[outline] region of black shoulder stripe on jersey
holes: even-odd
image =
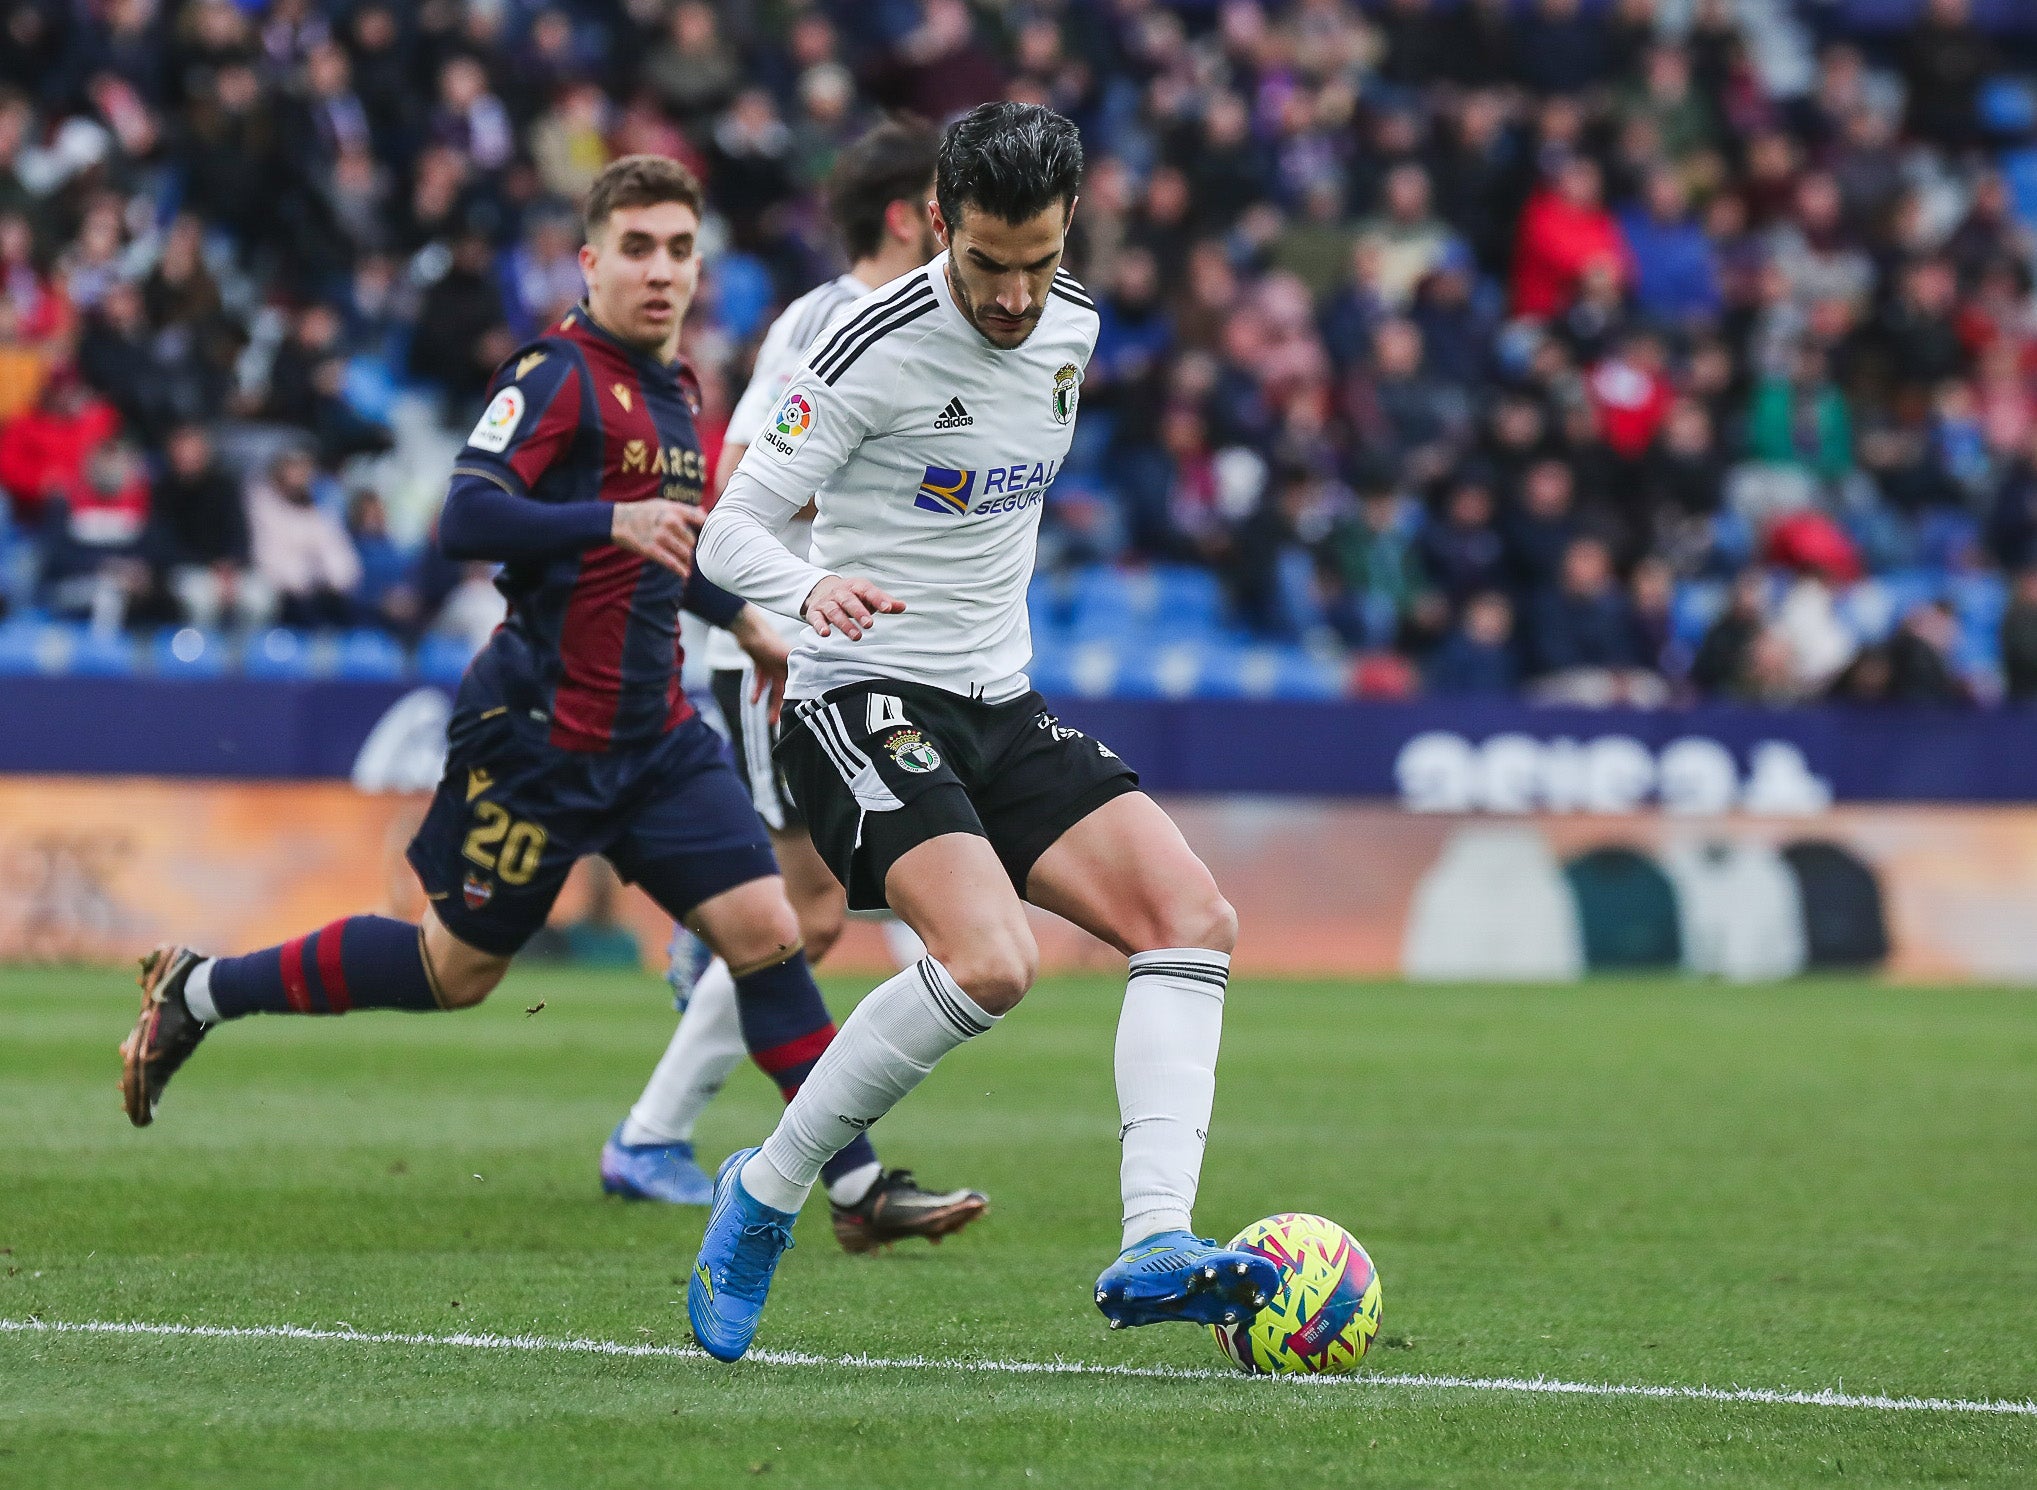
[[[822,365],[850,343],[859,332],[908,300],[933,293],[924,276],[916,276],[907,284],[891,294],[865,307],[839,328],[812,360],[816,371],[822,370]]]
[[[1092,312],[1096,311],[1095,305],[1087,297],[1070,292],[1057,282],[1052,288],[1050,293],[1055,296]]]
[[[907,297],[880,316],[867,319],[858,317],[848,338],[832,344],[829,351],[812,360],[813,369],[831,384],[843,369],[873,342],[905,322],[934,309],[936,302],[930,290],[926,295]]]
[[[922,301],[917,301],[901,309],[888,319],[875,325],[847,350],[822,377],[825,384],[833,386],[839,378],[872,345],[890,333],[936,310],[936,302],[930,297]]]
[[[1089,297],[1085,286],[1063,267],[1056,270],[1055,281],[1056,286],[1086,299]]]

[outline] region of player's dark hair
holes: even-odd
[[[962,207],[970,204],[1011,224],[1028,221],[1059,200],[1067,210],[1078,191],[1085,163],[1079,133],[1068,119],[1043,106],[1006,101],[980,105],[950,126],[940,146],[936,176],[936,198],[950,229],[959,224]]]
[[[584,229],[591,240],[615,210],[678,201],[700,212],[704,196],[700,182],[685,165],[669,157],[637,153],[616,159],[601,172],[589,192],[584,209]]]
[[[842,233],[848,258],[853,262],[874,255],[882,245],[888,205],[904,199],[923,212],[924,195],[933,176],[941,137],[932,127],[917,119],[901,118],[879,124],[843,151],[830,177],[827,190],[830,213]]]

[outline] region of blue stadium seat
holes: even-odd
[[[135,671],[134,647],[124,635],[99,633],[85,627],[72,628],[73,640],[67,669],[72,675],[90,677],[125,677]]]
[[[158,677],[182,679],[211,678],[223,675],[227,669],[227,648],[223,637],[194,627],[164,627],[157,631],[149,648],[153,667]]]
[[[474,650],[465,638],[433,634],[423,641],[417,653],[417,674],[423,681],[450,686],[458,684],[474,654]]]
[[[43,639],[45,626],[31,619],[21,618],[0,623],[0,676],[32,675],[44,670],[41,659],[45,649]]]
[[[276,680],[296,680],[315,676],[317,671],[312,638],[303,632],[277,626],[263,632],[248,643],[243,658],[242,669],[247,677]]]
[[[1224,620],[1225,600],[1222,584],[1211,571],[1184,565],[1156,566],[1153,575],[1156,587],[1156,618],[1170,627],[1177,622],[1200,629],[1213,629]]]
[[[347,632],[339,639],[335,661],[335,676],[348,681],[390,681],[403,679],[408,668],[402,647],[391,637],[380,631],[362,628]]]
[[[1970,573],[1952,576],[1947,586],[1947,593],[1964,628],[1982,630],[1993,636],[1998,632],[2008,601],[2007,586],[2000,575],[1991,573]]]
[[[1075,581],[1072,630],[1083,639],[1121,638],[1141,623],[1152,607],[1139,604],[1127,577],[1106,566],[1096,566],[1082,572]]]
[[[1160,646],[1143,646],[1129,650],[1122,660],[1113,692],[1119,697],[1143,699],[1182,699],[1197,696],[1207,667],[1209,654],[1204,647],[1193,642],[1174,641]]]
[[[2027,226],[2037,228],[2037,146],[2027,146],[2002,153],[1999,162],[2017,217]]]

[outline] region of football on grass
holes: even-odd
[[[1220,1351],[1237,1367],[1252,1374],[1321,1374],[1351,1371],[1361,1361],[1382,1323],[1382,1291],[1377,1272],[1363,1247],[1343,1228],[1321,1216],[1285,1212],[1251,1224],[1231,1242],[1231,1248],[1259,1253],[1281,1269],[1281,1285],[1267,1305],[1248,1323],[1211,1327]]]

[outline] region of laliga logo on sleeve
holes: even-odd
[[[506,450],[525,410],[525,399],[519,387],[511,386],[502,389],[487,407],[469,438],[469,443],[473,448],[497,454]]]
[[[789,461],[797,452],[799,444],[814,426],[817,415],[812,394],[803,386],[788,391],[770,422],[759,436],[759,441],[781,461]]]

